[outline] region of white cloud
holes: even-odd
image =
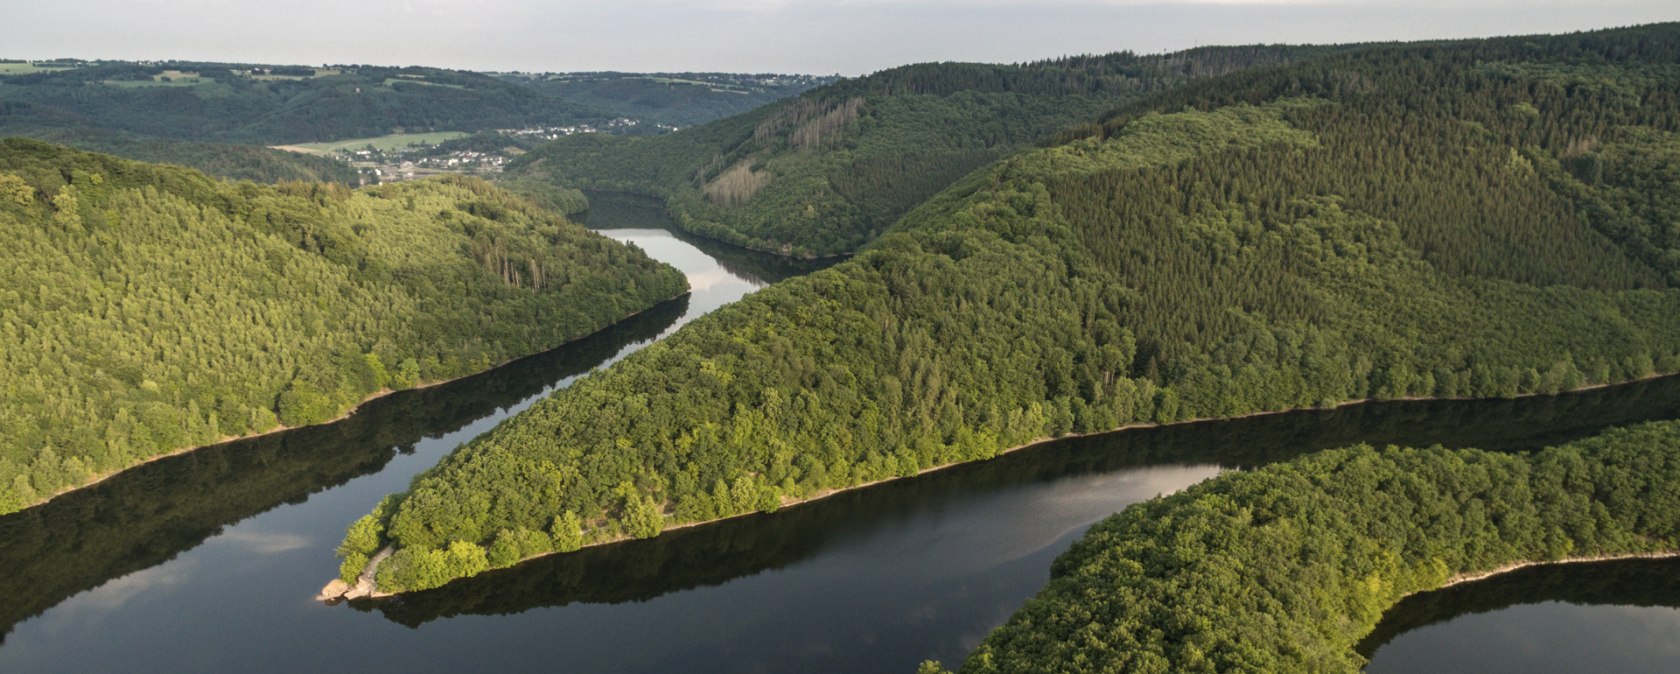
[[[284,553],[309,547],[311,543],[308,538],[293,534],[266,534],[236,530],[220,536],[219,540],[242,548],[251,553],[268,555]]]

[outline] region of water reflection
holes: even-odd
[[[324,579],[336,574],[333,550],[347,524],[459,445],[593,368],[611,364],[705,313],[764,285],[765,277],[736,275],[710,254],[722,245],[703,242],[704,250],[660,229],[621,229],[609,210],[592,221],[605,236],[632,242],[706,282],[704,290],[646,313],[593,338],[453,384],[387,397],[343,422],[201,450],[136,469],[95,487],[0,521],[0,629],[10,630],[0,648],[0,671],[362,671],[400,667],[433,671],[454,655],[460,668],[479,669],[475,645],[496,639],[470,628],[452,638],[415,641],[353,611],[326,607],[309,600]],[[780,264],[768,259],[759,268],[775,271]],[[525,666],[548,669],[546,661],[533,660]],[[503,625],[494,634],[520,635]],[[529,653],[509,645],[509,654]]]
[[[1347,444],[1434,444],[1514,451],[1534,449],[1592,434],[1607,426],[1680,416],[1680,378],[1549,398],[1458,402],[1400,402],[1133,431],[1060,441],[988,461],[836,496],[809,505],[535,561],[389,602],[355,604],[414,628],[456,616],[527,614],[527,620],[559,630],[578,629],[576,619],[644,624],[664,635],[703,628],[725,640],[711,649],[630,643],[597,634],[597,640],[566,641],[571,656],[622,672],[677,667],[690,671],[866,671],[878,666],[904,670],[930,656],[953,664],[1045,582],[1050,562],[1085,526],[1133,501],[1173,490],[1223,467],[1255,466]],[[904,575],[909,568],[919,580],[882,587],[858,578]],[[729,603],[731,611],[704,611],[705,619],[688,614],[696,604]],[[919,627],[897,617],[930,613],[942,617]],[[829,620],[827,615],[853,606],[850,621]],[[613,659],[628,649],[637,649],[636,664]],[[766,597],[763,604],[740,604],[748,597]],[[749,650],[732,644],[744,639],[757,644]]]
[[[672,226],[661,200],[631,194],[604,192],[587,192],[590,207],[583,220],[589,226],[609,226],[615,230],[614,237],[641,245],[648,241],[669,241],[686,245],[703,252],[708,258],[704,260],[692,260],[686,268],[684,261],[663,257],[659,258],[687,272],[692,268],[703,273],[703,268],[716,267],[719,272],[749,281],[759,286],[810,273],[833,265],[842,259],[802,260],[753,251],[691,235]],[[628,230],[645,230],[647,237],[627,239]]]
[[[15,623],[108,580],[162,563],[220,533],[223,527],[384,469],[394,457],[424,438],[445,435],[538,394],[558,381],[587,371],[632,344],[652,339],[688,311],[686,297],[661,305],[595,335],[553,351],[523,359],[490,372],[435,387],[398,393],[372,402],[344,421],[214,446],[147,464],[90,487],[0,520],[0,620],[0,641]],[[274,554],[309,546],[303,536],[233,532],[226,536],[253,554]]]
[[[0,520],[0,624],[11,630],[0,649],[0,671],[358,671],[404,669],[639,671],[909,671],[924,657],[956,662],[1045,582],[1051,560],[1088,524],[1130,503],[1181,488],[1225,468],[1256,465],[1357,442],[1534,448],[1640,420],[1680,417],[1680,378],[1582,394],[1515,401],[1387,404],[1140,431],[1060,442],[988,462],[839,496],[812,505],[537,562],[372,608],[391,620],[308,600],[337,569],[331,553],[346,525],[455,447],[554,389],[781,275],[817,268],[675,235],[641,219],[660,213],[645,202],[598,197],[591,221],[608,236],[636,244],[696,278],[694,295],[573,346],[451,385],[392,396],[339,423],[203,450],[152,464],[45,506]]]
[[[1357,647],[1360,653],[1372,659],[1367,672],[1577,672],[1667,673],[1680,671],[1680,560],[1670,559],[1535,567],[1407,598],[1384,615],[1382,623]]]

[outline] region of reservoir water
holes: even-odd
[[[1377,629],[1358,649],[1372,661],[1366,670],[1373,674],[1411,672],[1560,674],[1578,672],[1616,672],[1622,674],[1669,674],[1680,671],[1680,558],[1534,567],[1480,581],[1409,597],[1385,615]]]
[[[1680,379],[1659,380],[1577,394],[1506,401],[1398,402],[1143,430],[1059,441],[984,462],[850,492],[804,506],[540,560],[394,600],[327,607],[310,599],[338,569],[332,553],[347,524],[454,448],[549,393],[774,280],[814,268],[674,235],[645,203],[596,195],[591,225],[685,271],[694,292],[585,340],[463,381],[383,398],[340,423],[208,448],[148,465],[0,522],[0,672],[370,671],[909,672],[924,658],[953,664],[1045,583],[1051,560],[1089,525],[1131,503],[1178,490],[1215,474],[1358,442],[1530,449],[1640,420],[1680,418]]]

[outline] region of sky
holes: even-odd
[[[1677,0],[556,0],[9,0],[0,20],[0,58],[172,59],[252,63],[422,65],[476,70],[567,71],[599,70],[768,72],[858,75],[908,63],[935,61],[1019,62],[1069,55],[1128,50],[1147,53],[1217,44],[1312,43],[1425,39],[1558,32],[1680,20]]]

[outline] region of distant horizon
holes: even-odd
[[[1098,56],[1129,51],[1141,55],[1174,53],[1203,48],[1254,46],[1320,46],[1358,44],[1395,44],[1502,38],[1596,32],[1675,22],[1673,20],[1547,32],[1520,32],[1471,36],[1423,37],[1387,40],[1226,42],[1188,46],[1180,48],[1143,51],[1122,48],[1100,52],[1085,52],[1003,61],[985,61],[954,59],[911,61],[858,74],[811,72],[787,70],[728,70],[687,68],[641,69],[607,68],[569,69],[496,68],[484,69],[425,63],[326,61],[313,62],[236,60],[220,58],[96,57],[64,55],[51,57],[16,56],[0,53],[0,61],[24,61],[34,63],[61,61],[80,61],[98,63],[211,63],[231,65],[294,67],[344,67],[427,68],[482,73],[585,74],[593,73],[642,74],[713,74],[818,77],[860,77],[884,70],[923,63],[956,62],[999,64],[1016,64],[1088,56]]]
[[[284,9],[270,5],[228,7],[208,0],[156,0],[122,3],[99,0],[61,0],[16,7],[0,33],[8,58],[36,61],[70,58],[105,61],[186,61],[286,65],[350,64],[399,67],[416,66],[485,72],[698,72],[858,76],[907,64],[944,61],[1011,63],[1126,51],[1147,55],[1209,46],[1399,42],[1581,32],[1680,20],[1680,7],[1648,0],[1538,0],[1495,0],[1468,8],[1439,0],[1054,0],[986,0],[967,7],[942,0],[851,0],[833,4],[796,0],[634,0],[608,8],[565,0],[376,0],[352,6],[304,0]]]

